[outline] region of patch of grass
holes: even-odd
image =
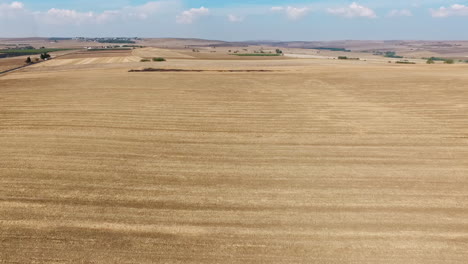
[[[161,62],[166,61],[166,59],[161,57],[155,57],[157,58],[153,58],[152,61],[157,62]]]
[[[281,54],[273,53],[247,53],[245,54],[231,54],[229,55],[240,56],[281,56]]]

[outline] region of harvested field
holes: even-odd
[[[132,50],[106,50],[102,51],[81,51],[70,54],[66,56],[63,56],[62,59],[70,59],[91,58],[112,57],[125,57],[132,56]]]
[[[197,69],[199,70],[193,69],[173,69],[155,68],[144,68],[146,69],[138,70],[131,70],[128,72],[273,72],[270,70],[205,70]]]
[[[468,258],[468,91],[468,67],[463,65],[394,65],[305,60],[278,60],[273,68],[265,68],[265,62],[213,62],[186,60],[178,62],[168,61],[166,67],[192,69],[219,64],[221,69],[281,70],[281,72],[161,72],[157,74],[133,74],[123,63],[114,68],[99,68],[55,71],[54,67],[35,67],[0,77],[0,262],[11,263],[338,263],[465,263]],[[43,65],[68,60],[53,60]]]
[[[25,65],[25,62],[26,58],[20,57],[15,57],[13,58],[6,58],[0,59],[0,72],[19,67]]]
[[[207,51],[201,52],[195,52],[185,51],[184,54],[189,54],[195,58],[199,60],[217,60],[230,61],[228,60],[238,61],[240,60],[245,61],[252,60],[250,61],[267,60],[271,61],[276,60],[290,59],[284,56],[234,56],[234,54],[230,54],[225,50],[219,50],[219,49],[215,52],[211,52]]]
[[[49,61],[41,64],[42,65],[37,65],[37,67],[50,67],[57,66],[78,65],[101,64],[127,63],[130,62],[139,62],[141,58],[133,56],[128,56],[126,57],[96,57],[77,59],[62,59],[62,58]]]
[[[152,48],[140,48],[142,49],[137,49],[133,50],[132,54],[135,56],[146,58],[160,57],[167,58],[176,58],[180,59],[185,58],[192,58],[194,57],[175,51],[166,49]]]

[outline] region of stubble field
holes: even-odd
[[[0,263],[465,263],[468,258],[468,78],[468,67],[463,65],[400,65],[308,60],[248,61],[209,61],[183,60],[144,64],[134,62],[115,64],[111,66],[58,64],[54,60],[0,77]],[[209,72],[189,73],[127,72],[146,65],[170,68],[205,69],[260,69],[273,71],[261,73],[229,73]]]

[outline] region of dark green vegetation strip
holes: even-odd
[[[106,49],[102,48],[99,48],[95,49],[89,49],[86,51],[106,51],[121,50],[130,50],[133,48],[108,48]]]
[[[415,62],[405,61],[398,61],[395,63],[400,64],[417,64]]]
[[[344,48],[328,47],[315,47],[310,49],[322,50],[337,51],[350,52],[352,51]]]
[[[101,40],[98,40],[99,43],[105,43],[122,44],[134,44],[137,42],[130,40],[126,40],[118,39],[112,40],[114,39],[105,39]]]
[[[45,48],[43,49],[6,49],[0,50],[0,54],[6,54],[14,56],[33,55],[37,54],[53,52],[70,50],[72,49],[59,49]]]

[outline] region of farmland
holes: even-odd
[[[48,53],[52,52],[65,51],[69,49],[58,49],[44,48],[42,49],[6,49],[0,50],[0,55],[2,55],[2,54],[9,57],[20,56],[31,55],[35,55],[43,53]]]
[[[280,56],[280,54],[276,54],[264,53],[248,53],[244,54],[240,53],[241,54],[233,54],[231,55],[240,56]]]
[[[468,257],[468,125],[466,121],[468,110],[468,65],[388,64],[388,58],[365,57],[368,61],[289,57],[287,52],[307,56],[317,55],[309,50],[285,49],[285,56],[234,59],[220,48],[207,48],[198,53],[178,48],[147,47],[130,51],[81,51],[47,61],[0,77],[0,262],[9,263],[428,263],[464,263]],[[165,62],[139,62],[142,58],[165,57]]]

